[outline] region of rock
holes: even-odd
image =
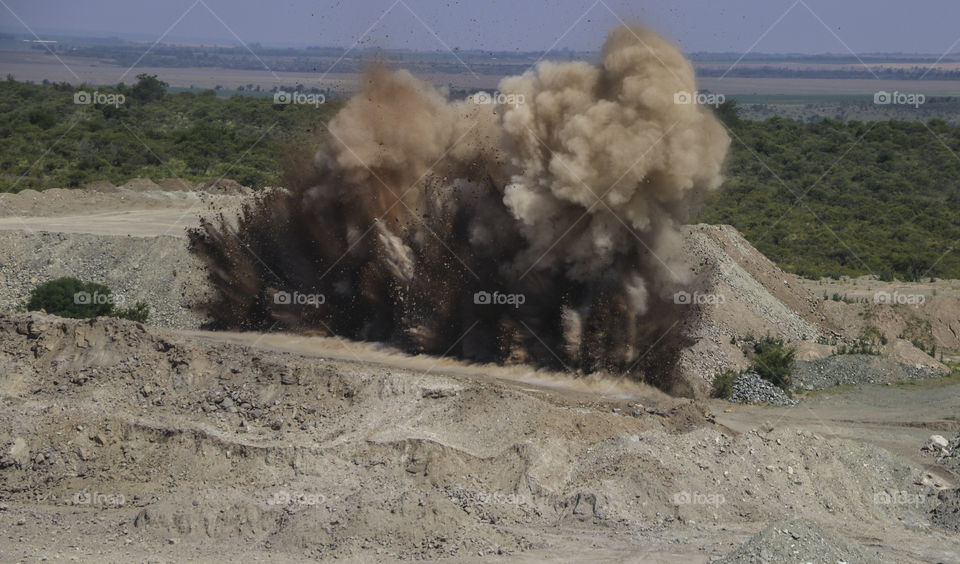
[[[738,403],[767,404],[778,406],[792,406],[798,403],[794,400],[788,397],[783,390],[752,372],[748,372],[735,380],[729,401]]]
[[[9,459],[19,468],[23,468],[29,460],[30,452],[25,441],[20,437],[16,437],[9,449]],[[0,467],[4,466],[6,464],[0,464]]]
[[[931,435],[928,440],[924,448],[927,450],[946,450],[949,446],[949,441],[944,437],[940,435]]]

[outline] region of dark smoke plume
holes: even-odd
[[[604,45],[601,64],[544,62],[525,75],[503,79],[497,95],[454,102],[409,73],[376,67],[366,73],[363,89],[329,122],[329,139],[312,161],[287,166],[287,190],[273,190],[245,208],[240,218],[206,222],[190,233],[191,247],[207,264],[215,296],[203,306],[217,328],[253,330],[317,331],[362,340],[386,341],[409,351],[451,355],[479,361],[520,362],[587,372],[603,370],[634,375],[664,385],[683,340],[682,331],[674,330],[685,306],[674,304],[673,294],[693,282],[681,253],[679,226],[705,191],[718,187],[729,139],[715,116],[694,104],[677,103],[675,93],[695,91],[693,68],[674,47],[646,29],[613,29]]]

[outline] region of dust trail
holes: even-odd
[[[363,89],[329,122],[329,140],[310,161],[295,162],[287,168],[287,190],[271,192],[245,208],[238,222],[206,221],[190,234],[191,249],[206,261],[215,295],[204,307],[218,329],[318,331],[361,340],[384,341],[410,352],[455,356],[483,362],[523,363],[582,372],[608,371],[668,386],[677,355],[686,342],[681,321],[684,308],[674,303],[673,294],[694,282],[680,250],[680,227],[705,191],[718,187],[729,138],[713,114],[696,105],[676,103],[675,93],[696,91],[692,65],[668,42],[644,29],[617,28],[608,35],[600,64],[545,62],[521,76],[504,78],[496,95],[450,102],[438,90],[408,73],[375,66],[366,73]]]

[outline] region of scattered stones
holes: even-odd
[[[931,522],[936,526],[947,531],[955,533],[960,533],[960,489],[955,489],[941,491],[938,495],[939,504],[931,512]]]
[[[785,564],[806,563],[814,564],[861,563],[882,561],[875,555],[868,556],[860,549],[823,530],[815,524],[800,520],[793,520],[773,523],[752,537],[738,548],[716,561],[720,564]]]
[[[880,384],[913,380],[942,376],[943,374],[931,369],[919,368],[902,364],[888,357],[873,355],[836,355],[818,360],[796,362],[796,370],[793,377],[794,387],[798,389],[816,390],[845,385]]]
[[[787,396],[783,390],[752,372],[748,372],[740,376],[733,384],[733,391],[729,400],[736,403],[767,404],[778,406],[790,406],[797,405],[796,401]]]

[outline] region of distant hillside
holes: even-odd
[[[724,187],[708,197],[695,221],[732,224],[758,249],[788,271],[811,277],[872,274],[909,280],[930,277],[960,279],[960,253],[949,251],[960,243],[960,128],[935,119],[928,122],[845,122],[826,120],[804,124],[777,117],[759,121],[740,120],[732,102],[719,109],[734,138]],[[279,183],[283,157],[293,151],[310,149],[341,102],[332,98],[323,104],[274,104],[272,96],[218,98],[216,92],[167,94],[161,83],[139,81],[132,86],[98,89],[100,95],[124,94],[123,105],[73,103],[79,89],[64,85],[41,86],[0,80],[0,191],[80,186],[98,179],[120,184],[136,176],[158,181],[175,176],[197,181],[226,176],[254,188]]]
[[[960,245],[960,128],[939,120],[927,122],[842,122],[831,120],[802,124],[776,117],[761,121],[738,120],[732,111],[725,116],[734,137],[725,186],[708,198],[697,220],[704,222],[733,224],[758,249],[787,270],[810,277],[868,274],[912,280],[925,277],[960,278],[960,253],[950,250]]]

